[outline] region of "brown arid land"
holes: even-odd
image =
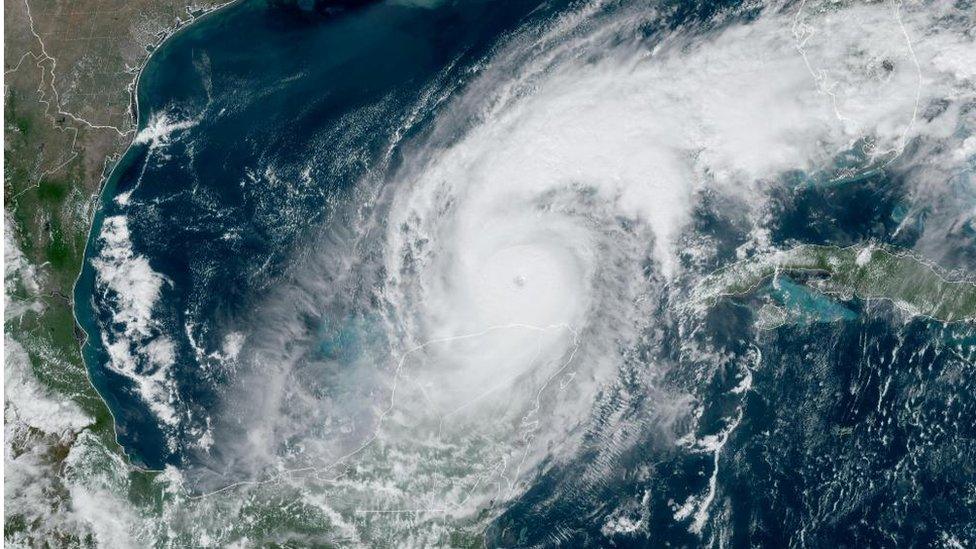
[[[223,3],[219,1],[155,0],[9,0],[5,2],[4,130],[5,302],[5,434],[5,495],[4,540],[18,546],[85,545],[93,535],[74,521],[59,520],[73,510],[64,461],[83,434],[126,463],[115,440],[112,416],[89,382],[80,348],[84,336],[74,321],[71,296],[82,262],[92,219],[104,179],[135,134],[136,116],[134,92],[138,75],[154,47],[180,27]],[[152,474],[129,468],[130,483],[148,482]],[[48,403],[55,412],[31,413],[38,403]],[[73,420],[40,422],[45,415],[61,419],[67,409]]]

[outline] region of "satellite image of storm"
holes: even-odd
[[[12,548],[976,548],[976,0],[4,0],[4,317],[3,543]]]

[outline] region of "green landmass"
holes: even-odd
[[[757,289],[761,283],[779,274],[807,274],[808,285],[822,292],[847,298],[856,297],[866,300],[890,300],[902,310],[946,322],[976,320],[976,284],[966,280],[952,280],[948,274],[909,253],[879,246],[869,245],[844,247],[813,245],[800,245],[791,249],[764,254],[735,263],[706,277],[694,289],[696,303],[711,303],[724,296],[744,295]]]
[[[4,542],[14,547],[74,547],[116,544],[82,518],[77,494],[101,495],[106,506],[121,505],[118,515],[153,512],[148,502],[161,500],[167,485],[158,473],[139,470],[129,464],[115,440],[114,421],[107,407],[91,384],[80,352],[84,335],[74,321],[72,295],[74,282],[81,269],[87,239],[100,188],[112,161],[127,147],[135,131],[130,95],[136,74],[152,48],[170,31],[220,3],[208,0],[197,3],[180,0],[13,0],[5,3],[4,172],[6,270],[5,366],[8,391],[25,391],[24,396],[7,393],[4,401],[6,444]],[[131,526],[119,518],[122,529]]]

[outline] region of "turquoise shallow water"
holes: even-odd
[[[830,322],[857,319],[857,313],[842,305],[833,299],[805,286],[798,284],[788,277],[780,275],[775,282],[770,285],[769,293],[773,299],[787,310],[791,316],[801,322]]]
[[[302,282],[300,269],[333,252],[358,211],[380,208],[395,171],[408,162],[447,102],[475,80],[492,53],[530,23],[541,25],[580,6],[576,3],[474,2],[291,3],[250,0],[233,3],[179,32],[152,55],[139,81],[139,136],[113,171],[100,198],[84,269],[74,292],[78,320],[90,337],[84,351],[92,380],[116,417],[119,440],[134,462],[153,468],[175,465],[192,481],[209,476],[226,485],[235,447],[219,434],[204,449],[200,441],[240,374],[232,363],[236,341],[223,327],[271,325],[281,320],[261,306],[285,284],[313,293],[323,288]],[[941,525],[976,525],[972,509],[957,505],[972,482],[973,430],[972,328],[902,318],[895,309],[825,296],[801,281],[785,278],[748,296],[723,301],[699,320],[680,317],[681,287],[664,284],[637,345],[619,352],[626,374],[608,384],[591,414],[572,428],[582,441],[575,454],[548,455],[523,493],[505,507],[479,510],[492,519],[482,541],[489,546],[693,546],[716,540],[738,546],[782,546],[797,542],[798,531],[818,546],[882,546],[894,539],[926,546],[939,540]],[[812,174],[794,168],[768,184],[770,245],[787,248],[798,242],[843,245],[869,241],[911,248],[926,228],[904,177],[911,167],[895,165],[827,184],[827,175],[858,167],[861,157],[839,155],[836,165]],[[301,317],[293,337],[271,342],[307,361],[329,362],[331,370],[295,368],[296,383],[318,398],[340,400],[365,416],[374,396],[346,368],[388,344],[383,318],[337,303]],[[691,216],[692,235],[715,245],[709,269],[733,260],[754,227],[741,204],[706,194]],[[715,25],[750,21],[758,12],[746,8],[723,20],[711,17],[736,2],[672,2],[638,5],[663,14],[658,21],[629,28],[625,43],[649,41],[668,28],[689,32],[689,49]],[[755,330],[757,304],[769,298],[800,319],[769,331]],[[704,537],[692,531],[682,505],[702,502],[714,480],[711,526]],[[257,379],[233,404],[260,410],[269,389]],[[675,440],[692,427],[702,447],[689,447]],[[304,441],[284,438],[271,452],[288,453]],[[331,533],[300,525],[300,534],[329,541]],[[356,261],[378,265],[377,250],[366,247]],[[594,11],[605,15],[633,6],[611,2]],[[548,50],[525,37],[526,58]],[[649,260],[642,274],[656,284],[661,280]],[[247,423],[226,427],[233,435],[248,435]],[[303,408],[288,418],[313,423]],[[582,215],[591,230],[601,217]],[[474,121],[458,120],[459,136]],[[824,515],[827,504],[841,510]]]
[[[392,3],[318,7],[245,0],[211,14],[170,38],[153,54],[138,81],[139,135],[148,136],[147,127],[179,126],[157,141],[137,139],[114,169],[102,193],[87,258],[97,257],[106,245],[100,240],[104,219],[124,215],[134,255],[145,257],[161,281],[146,342],[166,336],[175,346],[175,386],[160,391],[161,406],[193,410],[203,417],[221,383],[221,374],[202,373],[193,345],[220,347],[206,326],[246,310],[283,268],[298,241],[312,228],[332,223],[331,215],[349,201],[349,185],[371,171],[399,160],[385,157],[390,138],[431,81],[462,78],[466,66],[483,56],[493,42],[531,9],[531,2],[491,3]],[[93,381],[115,414],[120,441],[137,461],[154,468],[182,461],[181,432],[167,433],[132,381],[110,368],[105,342],[122,340],[125,329],[112,314],[122,308],[120,297],[96,288],[93,265],[87,260],[76,290],[78,320],[91,336],[85,351]],[[147,377],[158,369],[135,356],[134,375]]]

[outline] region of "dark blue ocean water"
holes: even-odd
[[[212,349],[221,346],[205,329],[210,323],[244,312],[278,275],[304,234],[327,223],[352,184],[378,165],[392,137],[431,80],[463,79],[467,68],[537,6],[532,2],[401,3],[301,5],[247,0],[219,10],[172,37],[151,57],[138,82],[139,128],[144,129],[162,114],[174,123],[192,121],[192,127],[170,133],[168,145],[135,144],[126,152],[107,181],[93,229],[88,258],[98,256],[103,219],[118,214],[126,215],[134,252],[149,258],[152,269],[166,278],[153,314],[164,332],[177,339],[176,379],[181,403],[205,415],[220,377],[200,368],[185,328],[202,330],[192,334],[196,344]],[[76,289],[79,321],[91,336],[85,350],[93,381],[115,414],[120,441],[135,460],[152,468],[181,461],[181,450],[168,448],[157,421],[143,401],[132,394],[132,382],[104,367],[108,359],[98,334],[111,329],[110,300],[96,291],[91,263],[87,262]],[[114,199],[131,192],[125,206]]]
[[[359,198],[351,192],[354,182],[395,168],[403,151],[389,145],[426,90],[462,86],[493,47],[527,21],[545,20],[573,4],[529,1],[479,2],[288,3],[247,0],[212,13],[166,41],[150,59],[138,82],[139,130],[162,117],[185,126],[161,140],[133,144],[114,168],[100,199],[85,266],[75,290],[77,319],[90,337],[84,351],[92,381],[115,415],[119,441],[135,462],[154,468],[191,465],[190,442],[217,401],[217,394],[232,372],[206,366],[195,349],[220,349],[223,342],[213,327],[248,313],[276,283],[321,226],[344,223],[343,212]],[[699,332],[689,335],[666,312],[645,358],[683,364],[665,382],[704,401],[701,434],[718,433],[738,417],[738,426],[722,453],[720,517],[734,544],[780,546],[807,528],[811,545],[878,546],[895,539],[926,546],[939,538],[939,524],[963,524],[976,518],[952,502],[964,497],[965,483],[976,477],[973,386],[971,326],[944,326],[918,318],[905,323],[889,305],[837,301],[810,291],[799,279],[716,306]],[[615,457],[618,474],[597,486],[585,485],[583,471],[602,449],[585,447],[577,462],[550,467],[488,531],[489,545],[520,546],[551,542],[556,531],[568,546],[690,546],[703,541],[674,517],[676,506],[707,489],[714,455],[666,446],[651,427],[638,445]],[[162,424],[128,378],[112,371],[102,336],[125,330],[112,316],[119,299],[99,289],[91,259],[100,256],[104,220],[122,214],[128,222],[132,253],[144,258],[164,282],[153,308],[153,332],[174,342],[172,408],[185,419],[176,428]],[[897,231],[910,200],[895,168],[833,186],[811,185],[801,176],[787,173],[771,192],[773,243],[786,246],[798,242],[845,245],[869,240],[910,247],[922,225]],[[705,198],[694,219],[695,230],[712,238],[725,261],[746,238],[750,227],[726,213],[735,209]],[[681,355],[687,337],[727,355],[729,363],[707,380],[682,376],[696,367]],[[335,318],[323,324],[321,353],[339,355],[370,331]],[[638,500],[632,519],[649,521],[646,535],[605,537],[601,530],[609,511]],[[673,2],[663,24],[674,27],[702,22],[730,2]],[[762,333],[753,327],[760,298],[800,311],[803,320]],[[623,379],[618,389],[635,395],[631,412],[638,417],[653,394]],[[757,355],[763,367],[751,372],[754,390],[744,394],[733,391]],[[410,131],[424,132],[426,112]],[[140,362],[135,372],[152,373]]]
[[[169,133],[164,142],[136,142],[126,152],[106,182],[92,229],[87,259],[99,256],[103,219],[124,214],[131,234],[133,254],[147,257],[153,270],[166,279],[152,315],[160,324],[157,331],[175,340],[178,405],[194,408],[196,417],[205,417],[221,375],[201,368],[193,346],[214,350],[222,344],[207,328],[247,310],[282,273],[309,233],[331,223],[343,223],[331,217],[355,200],[347,192],[362,177],[395,169],[401,150],[395,146],[383,164],[395,132],[405,124],[426,89],[441,93],[470,79],[490,50],[528,21],[546,21],[574,4],[536,1],[489,2],[285,2],[241,1],[210,14],[168,39],[150,58],[138,81],[138,126],[141,132],[164,115],[168,123],[188,126]],[[117,300],[99,293],[90,261],[86,262],[76,288],[77,318],[90,337],[85,352],[95,386],[115,413],[120,442],[136,461],[153,468],[180,463],[183,451],[169,446],[146,403],[133,395],[133,383],[103,366],[109,361],[100,334],[113,330],[111,313]],[[674,2],[663,24],[672,27],[704,19],[733,2]],[[426,119],[413,124],[412,132],[424,132]]]

